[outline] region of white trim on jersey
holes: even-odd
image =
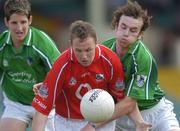
[[[56,48],[59,53],[59,51],[57,47],[51,38],[44,32],[40,30],[41,33],[51,42],[54,47],[55,48]]]
[[[55,101],[56,97],[55,99],[56,95],[56,94],[58,86],[58,82],[62,73],[64,69],[68,64],[70,62],[66,62],[62,67],[58,74],[58,76],[55,83],[54,92],[53,101],[53,105],[55,105]],[[64,94],[66,101],[66,103],[68,111],[68,116],[70,119],[70,111],[68,105],[67,99],[65,94]]]
[[[68,115],[68,118],[70,118],[70,111],[68,101],[66,95],[66,94],[63,89],[62,92],[64,96],[66,103],[67,109],[68,113],[67,111]]]
[[[132,75],[132,78],[127,92],[127,96],[129,96],[131,88],[132,88],[132,86],[134,79],[135,75],[134,74],[137,73],[137,66],[136,68],[137,64],[135,59],[134,52],[138,49],[136,48],[140,45],[138,43],[132,53],[133,61],[134,61],[134,65],[136,65],[135,68],[135,73]]]
[[[150,69],[147,77],[146,90],[146,99],[150,99],[148,98],[149,94],[148,96],[149,92],[148,88],[149,86],[149,82],[150,76],[152,69],[152,57],[148,50],[147,50],[144,45],[140,40],[140,43],[143,47],[149,56],[151,61],[150,62]]]
[[[28,39],[27,43],[28,47],[30,45],[30,41],[32,36],[32,30],[30,28],[29,32],[30,31],[29,35],[29,39]]]
[[[35,49],[39,54],[45,58],[47,62],[50,69],[52,68],[52,66],[48,58],[49,57],[45,57],[47,56],[43,54],[45,53],[43,53],[33,45],[33,47],[32,45],[33,49]]]
[[[111,68],[111,76],[110,80],[112,80],[113,76],[113,68],[112,64],[105,56],[101,55],[101,57],[105,59],[109,64]]]
[[[2,47],[1,46],[0,51],[2,51],[6,45],[6,43],[4,43]]]

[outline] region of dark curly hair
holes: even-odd
[[[150,23],[152,16],[148,16],[147,10],[142,9],[142,8],[136,1],[132,2],[133,1],[128,1],[126,5],[123,6],[118,8],[118,9],[114,11],[113,16],[112,22],[111,24],[113,29],[115,29],[117,27],[121,16],[123,15],[132,17],[136,19],[138,18],[142,18],[143,19],[143,23],[144,23],[141,29],[141,32],[146,30],[150,24]]]

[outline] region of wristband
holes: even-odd
[[[88,122],[89,125],[95,129],[96,129],[96,124],[92,123],[93,122]]]

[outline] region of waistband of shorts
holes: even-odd
[[[81,122],[86,120],[83,119],[76,119],[70,118],[66,118],[56,113],[55,115],[56,117],[64,119],[68,121],[78,121]]]
[[[166,98],[164,97],[162,97],[160,101],[154,106],[148,109],[143,110],[141,111],[142,113],[145,112],[149,112],[157,110],[164,104]]]

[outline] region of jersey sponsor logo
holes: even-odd
[[[86,72],[81,75],[82,78],[88,76],[92,75],[89,73],[91,72]]]
[[[104,91],[102,90],[98,90],[96,91],[90,96],[89,101],[93,103],[93,101],[95,101],[99,96],[100,92]]]
[[[42,84],[39,88],[38,91],[38,95],[44,99],[46,99],[48,96],[48,89],[46,84]]]
[[[28,57],[27,59],[27,63],[30,67],[32,65],[33,61],[32,57]]]
[[[34,98],[33,101],[38,104],[41,108],[46,109],[48,107],[36,98]]]
[[[3,66],[5,67],[9,66],[8,61],[5,59],[3,59]]]
[[[81,100],[83,96],[88,91],[92,89],[92,87],[88,83],[80,84],[76,91],[75,94],[77,98]],[[87,91],[83,93],[83,88],[85,88]],[[82,94],[83,93],[83,94]]]
[[[137,75],[136,83],[138,87],[142,87],[146,81],[147,77],[148,76],[142,75]]]
[[[124,89],[125,85],[123,80],[118,79],[115,84],[115,88],[118,90],[119,90],[122,89],[120,90]]]
[[[77,80],[73,77],[72,76],[69,82],[69,85],[74,86],[77,82]]]
[[[98,81],[102,81],[104,79],[104,75],[102,74],[96,74],[96,80]]]

